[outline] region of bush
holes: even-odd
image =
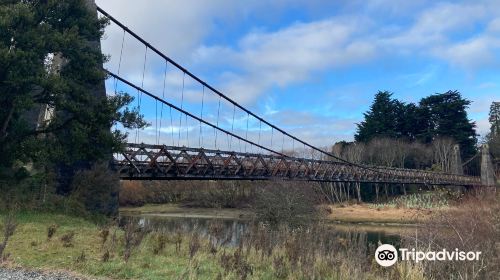
[[[427,275],[430,275],[437,279],[497,279],[500,274],[500,246],[500,203],[498,199],[498,195],[492,193],[488,196],[477,198],[468,197],[462,204],[459,210],[443,212],[435,216],[424,224],[425,230],[418,233],[418,241],[414,237],[410,237],[408,242],[414,246],[417,241],[420,248],[429,248],[430,250],[437,251],[444,249],[453,250],[457,248],[462,251],[481,251],[480,261],[458,261],[432,262],[424,263],[424,270]]]
[[[258,221],[269,225],[275,227],[281,224],[285,224],[294,227],[299,227],[319,218],[320,213],[315,206],[317,200],[315,192],[306,184],[291,184],[283,182],[275,181],[272,185],[262,188],[257,191],[255,202],[253,207]]]
[[[72,191],[71,198],[82,202],[86,210],[92,213],[101,214],[108,216],[116,216],[118,213],[118,201],[119,179],[117,175],[111,171],[109,169],[107,164],[95,164],[91,169],[79,171],[74,177],[72,183]]]
[[[119,205],[124,206],[143,206],[146,202],[147,189],[142,182],[138,181],[122,181],[120,185]]]

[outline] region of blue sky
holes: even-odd
[[[273,123],[284,128],[298,137],[319,146],[326,146],[340,140],[352,140],[357,126],[378,90],[394,91],[394,97],[406,102],[415,102],[432,93],[457,90],[473,102],[468,111],[469,117],[478,124],[478,133],[484,135],[488,128],[487,115],[491,101],[500,99],[500,1],[357,1],[308,1],[304,0],[250,1],[215,0],[211,1],[163,1],[157,0],[141,1],[96,0],[97,4],[173,59],[217,88]],[[147,58],[145,78],[142,82],[144,48],[126,38],[120,74],[161,96],[165,63],[150,53],[146,54]],[[107,66],[111,71],[117,72],[122,34],[116,27],[110,26],[102,43],[104,52],[112,56]],[[183,74],[167,69],[167,97],[178,103]],[[191,81],[185,79],[186,98],[183,107],[196,111],[203,90]],[[236,125],[232,124],[232,107],[222,107],[228,128],[240,129],[247,124],[236,114]],[[154,105],[150,103],[146,116],[152,119]],[[212,99],[205,106],[217,106],[217,99]],[[259,124],[250,123],[254,129]]]

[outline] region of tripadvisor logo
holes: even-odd
[[[467,252],[456,249],[451,251],[445,249],[438,251],[426,251],[428,252],[421,251],[417,251],[414,249],[399,248],[399,253],[401,260],[406,261],[414,261],[417,263],[424,260],[433,261],[476,261],[480,258],[481,252],[475,252],[471,251]],[[384,267],[388,267],[394,265],[398,260],[398,251],[393,245],[387,244],[381,244],[377,249],[375,253],[375,259],[378,264]]]
[[[397,262],[398,258],[398,253],[396,249],[393,245],[387,244],[381,244],[377,249],[375,253],[375,259],[378,264],[384,267],[388,267],[391,266]]]

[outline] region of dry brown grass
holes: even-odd
[[[422,224],[424,229],[418,231],[418,235],[410,236],[407,244],[426,250],[438,251],[444,249],[451,251],[456,248],[462,251],[482,252],[479,261],[455,261],[427,262],[423,264],[425,273],[439,279],[500,279],[500,203],[498,195],[494,191],[484,193],[475,193],[463,199],[460,206],[449,211],[438,213]]]
[[[372,207],[368,204],[355,204],[351,205],[344,205],[343,207],[337,206],[327,206],[332,209],[327,218],[331,220],[345,222],[387,223],[406,224],[416,224],[427,220],[434,215],[445,210],[414,209],[396,208],[385,207],[383,208],[376,208]]]

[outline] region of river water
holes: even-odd
[[[251,220],[214,217],[215,218],[185,217],[175,217],[159,214],[143,214],[141,215],[122,215],[121,220],[121,224],[129,222],[137,223],[142,227],[146,228],[153,231],[160,231],[169,234],[181,233],[186,234],[191,234],[196,231],[200,236],[209,237],[211,227],[215,224],[223,230],[223,235],[227,237],[227,246],[236,246],[240,239],[251,233],[250,231],[255,222]],[[363,235],[367,247],[375,248],[380,244],[391,244],[398,246],[401,240],[401,236],[412,232],[416,228],[405,226],[401,226],[374,224],[333,223],[332,223],[328,223],[326,227],[327,235],[331,235],[332,238],[343,238],[357,234]]]

